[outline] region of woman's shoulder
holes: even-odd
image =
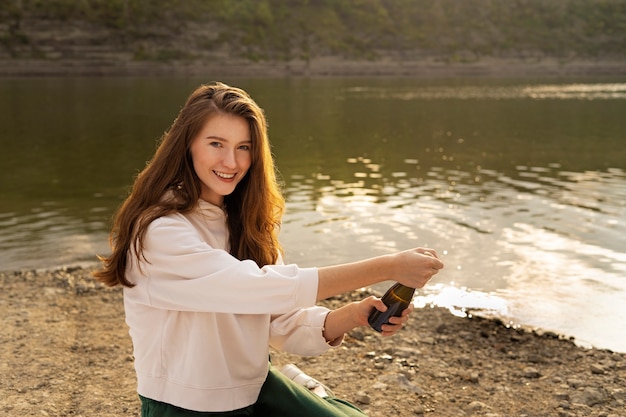
[[[154,227],[157,226],[176,223],[185,222],[189,222],[186,218],[182,213],[178,212],[172,212],[174,213],[169,213],[156,218],[151,222],[150,226]]]

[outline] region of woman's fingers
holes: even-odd
[[[393,316],[389,318],[389,324],[382,325],[382,330],[381,334],[384,336],[392,336],[398,331],[408,322],[409,316],[414,310],[413,304],[410,304],[409,307],[404,310],[403,311],[400,317]]]

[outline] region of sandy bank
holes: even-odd
[[[354,402],[373,417],[406,416],[559,416],[612,417],[623,416],[626,405],[626,355],[603,350],[587,350],[553,334],[544,335],[507,328],[497,321],[459,318],[442,309],[426,308],[416,312],[407,327],[393,338],[383,338],[368,328],[356,329],[348,335],[342,347],[319,357],[304,358],[273,352],[273,362],[278,365],[293,362],[328,385],[339,396]],[[121,290],[104,288],[91,280],[88,269],[66,268],[60,270],[11,272],[0,273],[0,309],[3,325],[0,337],[0,414],[10,416],[138,416],[139,404],[136,394],[131,343],[124,320]],[[329,299],[322,304],[331,306],[365,296],[364,292],[355,292],[342,299]]]

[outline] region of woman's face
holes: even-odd
[[[201,198],[206,201],[218,206],[222,206],[224,196],[231,194],[235,189],[237,185],[246,174],[252,163],[252,144],[248,122],[242,117],[226,114],[217,114],[212,116],[207,120],[197,136],[192,141],[190,149],[194,169],[202,184],[201,191]]]

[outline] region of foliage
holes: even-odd
[[[554,56],[563,57],[604,55],[623,57],[626,52],[626,1],[622,0],[289,0],[4,0],[0,5],[0,41],[8,48],[17,44],[28,44],[28,34],[22,23],[30,18],[65,22],[80,21],[104,28],[125,41],[149,38],[159,28],[160,37],[173,38],[185,32],[191,23],[204,24],[206,36],[216,40],[207,44],[214,48],[225,47],[249,59],[270,60],[310,59],[316,56],[335,55],[356,58],[375,59],[378,54],[427,55],[445,57],[517,56],[528,57]]]

